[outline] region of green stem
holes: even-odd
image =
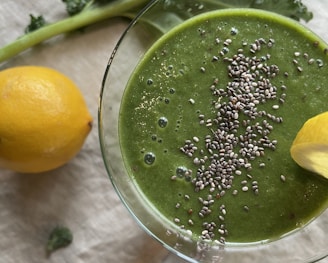
[[[25,35],[19,38],[15,41],[5,46],[0,49],[0,63],[5,61],[10,58],[31,47],[55,36],[75,30],[86,26],[112,17],[116,17],[134,8],[140,8],[146,5],[150,1],[146,0],[124,0],[120,1],[116,1],[103,7],[99,7],[92,9],[87,10],[80,13],[76,15],[54,23],[45,26],[35,31]]]

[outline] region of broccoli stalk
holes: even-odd
[[[124,0],[120,1],[115,1],[106,5],[93,8],[86,9],[75,15],[51,24],[47,24],[19,38],[13,42],[5,46],[0,49],[0,63],[5,61],[10,58],[31,47],[55,36],[64,33],[66,33],[109,18],[119,16],[124,16],[125,13],[135,9],[136,10],[145,6],[150,1],[146,0]]]

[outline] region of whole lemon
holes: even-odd
[[[1,167],[24,173],[35,173],[50,170],[58,167],[66,163],[78,153],[92,127],[92,118],[89,112],[85,101],[78,87],[67,77],[63,74],[53,69],[40,66],[21,66],[7,69],[0,71],[0,167]]]

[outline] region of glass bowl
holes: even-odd
[[[214,263],[219,262],[223,263],[234,262],[300,262],[305,263],[318,261],[328,256],[328,234],[326,233],[328,224],[328,209],[313,221],[301,229],[272,242],[263,242],[247,244],[211,244],[198,240],[193,239],[169,223],[157,212],[142,194],[131,179],[126,170],[122,158],[119,140],[118,125],[121,99],[129,78],[136,66],[147,50],[157,40],[167,31],[189,18],[216,8],[215,1],[198,1],[182,0],[176,1],[156,0],[150,2],[146,8],[133,20],[120,39],[111,56],[104,76],[99,109],[99,134],[102,153],[108,174],[120,198],[133,217],[147,233],[160,242],[165,248],[189,262],[209,262]],[[151,27],[142,22],[149,19],[153,22]]]

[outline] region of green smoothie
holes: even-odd
[[[141,192],[158,211],[163,216],[177,228],[192,233],[196,239],[238,243],[274,240],[309,223],[328,207],[328,181],[301,168],[291,159],[289,150],[297,133],[307,119],[327,110],[328,87],[328,46],[320,39],[294,21],[267,12],[244,9],[232,9],[207,13],[188,20],[161,37],[148,51],[136,68],[128,83],[121,103],[119,126],[120,144],[127,171]]]

